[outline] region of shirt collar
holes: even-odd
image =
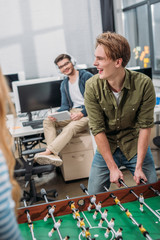
[[[131,89],[130,72],[130,70],[129,72],[126,68],[125,71],[125,79],[123,84],[122,89],[124,88],[129,89]],[[104,81],[103,90],[106,90],[107,88],[107,91],[111,91],[108,84],[107,80],[102,80]]]

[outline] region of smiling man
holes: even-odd
[[[71,112],[71,119],[63,121],[57,122],[55,118],[51,117],[46,118],[43,123],[45,139],[46,139],[47,145],[46,151],[35,155],[35,159],[40,165],[47,164],[52,164],[56,166],[62,165],[62,161],[58,155],[59,153],[66,145],[71,139],[74,136],[78,133],[84,131],[88,126],[88,119],[86,111],[84,104],[84,99],[85,83],[92,75],[91,73],[85,70],[77,70],[75,67],[76,62],[72,57],[67,54],[61,54],[56,58],[54,62],[61,72],[63,74],[67,76],[63,81],[61,85],[61,107],[57,111],[59,112],[67,110]],[[57,137],[57,128],[62,128],[61,132]]]
[[[105,191],[103,186],[110,187],[110,183],[115,183],[119,188],[120,186],[118,179],[123,179],[123,174],[119,168],[124,165],[129,170],[130,170],[135,179],[136,184],[140,184],[140,180],[141,178],[150,183],[157,180],[155,168],[153,159],[149,145],[149,140],[152,128],[154,124],[153,117],[155,102],[155,91],[151,79],[144,74],[129,70],[125,68],[130,58],[130,46],[126,39],[122,36],[115,33],[107,32],[98,36],[96,40],[95,59],[94,64],[99,72],[100,73],[87,80],[85,94],[85,104],[89,119],[90,128],[95,138],[97,145],[97,150],[94,157],[90,173],[88,188],[89,194],[94,194]]]

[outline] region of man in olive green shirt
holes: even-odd
[[[149,145],[149,140],[152,128],[154,124],[153,120],[153,115],[155,103],[155,91],[151,79],[145,75],[141,73],[130,71],[125,68],[130,58],[130,46],[126,39],[120,35],[115,33],[108,32],[102,34],[97,37],[96,42],[95,59],[94,64],[99,72],[99,73],[87,81],[85,91],[85,104],[89,119],[89,124],[97,145],[97,150],[94,157],[91,169],[88,186],[88,190],[90,194],[94,194],[104,191],[104,186],[109,188],[111,183],[115,183],[119,187],[121,186],[118,180],[123,178],[123,173],[118,169],[122,166],[124,166],[132,172],[136,184],[140,184],[140,179],[144,179],[145,182],[154,182],[157,180],[155,168],[153,159]]]

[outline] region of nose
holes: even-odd
[[[93,63],[94,66],[97,66],[98,64],[97,59],[96,61],[96,57]]]

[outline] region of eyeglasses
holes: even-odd
[[[72,62],[69,61],[60,66],[57,67],[60,69],[61,69],[66,66],[70,64]]]

